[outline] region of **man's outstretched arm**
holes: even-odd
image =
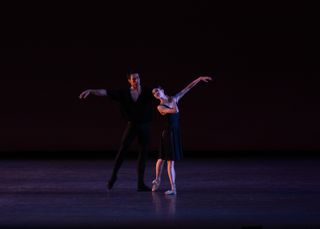
[[[84,91],[79,95],[80,100],[81,99],[84,99],[91,94],[98,96],[107,96],[107,90],[105,89],[88,89]]]

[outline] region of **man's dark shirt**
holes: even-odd
[[[147,87],[141,87],[141,93],[136,102],[131,98],[130,88],[114,90],[107,90],[107,96],[116,101],[120,103],[122,113],[124,118],[128,121],[139,123],[144,123],[151,122],[152,118],[153,108],[153,104],[154,98],[152,94],[152,89]]]

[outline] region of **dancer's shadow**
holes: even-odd
[[[162,216],[173,217],[176,215],[176,195],[166,195],[163,193],[156,192],[152,192],[152,196],[153,202],[155,209],[155,211],[158,216]]]

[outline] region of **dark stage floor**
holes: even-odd
[[[167,175],[163,176],[163,185],[158,193],[142,193],[136,191],[136,180],[135,161],[129,160],[125,161],[120,171],[117,183],[111,192],[106,191],[106,181],[111,172],[112,160],[1,160],[0,165],[0,228],[10,227],[14,228],[55,227],[102,227],[109,226],[134,228],[142,225],[165,228],[180,226],[226,228],[320,228],[320,159],[315,157],[296,157],[292,159],[276,158],[250,158],[217,158],[187,159],[176,164],[178,193],[176,197],[166,197],[163,193],[169,186]],[[154,175],[154,160],[148,160],[146,180],[150,184]]]

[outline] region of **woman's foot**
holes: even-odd
[[[160,184],[160,179],[156,179],[152,181],[152,192],[154,192],[159,188]]]
[[[165,195],[176,195],[177,194],[176,189],[171,189],[173,190],[169,190],[165,192]]]
[[[177,191],[176,190],[176,185],[174,184],[172,185],[171,186],[171,190],[166,191],[165,194],[166,195],[176,195]]]

